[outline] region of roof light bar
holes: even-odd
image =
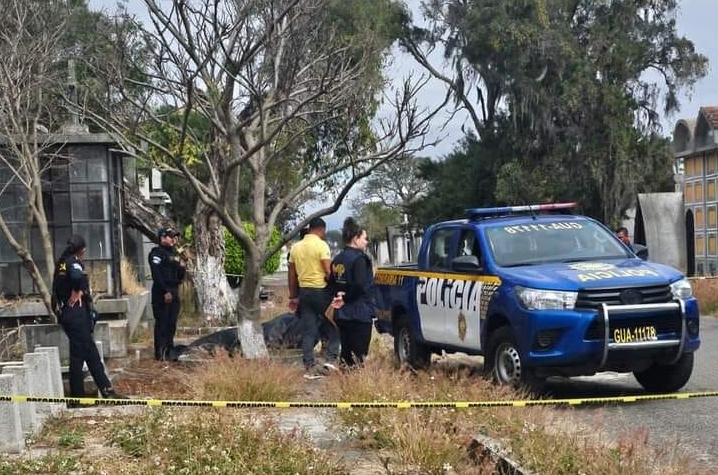
[[[465,214],[469,217],[487,216],[496,215],[516,213],[535,212],[557,210],[577,208],[577,203],[573,202],[569,202],[567,203],[554,203],[538,204],[515,206],[494,207],[486,208],[471,208],[465,210]]]

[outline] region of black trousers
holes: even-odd
[[[93,324],[86,306],[77,305],[73,307],[65,306],[60,315],[60,322],[69,340],[69,346],[70,360],[69,369],[70,397],[85,397],[84,387],[83,365],[86,361],[89,370],[97,386],[101,391],[111,387],[111,383],[106,373],[93,337]]]
[[[339,329],[341,345],[341,359],[343,363],[349,367],[362,364],[368,352],[371,339],[372,329],[372,322],[363,322],[352,320],[344,320],[338,319],[336,321]]]
[[[154,331],[154,354],[156,360],[160,360],[173,359],[174,337],[176,330],[178,317],[180,309],[180,300],[177,290],[171,290],[173,297],[172,302],[168,303],[164,303],[164,294],[157,294],[153,292],[152,297],[152,303],[153,315],[155,320]]]

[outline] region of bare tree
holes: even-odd
[[[57,15],[52,4],[39,9],[31,2],[15,0],[5,2],[0,24],[0,134],[2,142],[0,146],[0,230],[5,240],[15,252],[32,279],[49,313],[53,314],[49,285],[54,265],[53,247],[43,200],[42,183],[46,171],[58,154],[59,146],[47,132],[53,125],[54,113],[49,105],[51,92],[60,82],[56,65],[61,55],[59,39],[63,32],[62,15]],[[42,255],[33,255],[31,234],[39,232]]]
[[[386,45],[368,29],[361,38],[353,37],[329,21],[331,12],[343,3],[329,0],[253,0],[226,2],[146,0],[151,28],[143,28],[143,37],[152,44],[151,66],[144,81],[121,76],[121,68],[114,69],[119,92],[142,87],[146,93],[141,101],[128,94],[126,99],[137,107],[131,116],[94,117],[107,129],[149,144],[151,149],[164,151],[164,159],[158,164],[165,172],[181,174],[197,192],[206,212],[196,217],[205,224],[194,229],[215,232],[214,216],[237,238],[245,253],[245,269],[237,309],[242,349],[248,357],[266,354],[257,322],[261,265],[314,217],[334,213],[352,187],[377,167],[403,157],[428,145],[424,138],[434,111],[420,110],[413,99],[424,80],[403,83],[385,94],[384,101],[393,111],[384,118],[369,119],[377,101],[374,95]],[[280,243],[268,249],[269,233],[281,215],[295,210],[317,193],[325,204],[286,233]],[[207,302],[216,289],[202,283],[201,275],[217,275],[220,261],[204,257],[219,253],[212,243],[219,244],[221,239],[199,239],[205,244],[196,248],[198,267],[194,285]],[[210,122],[211,136],[198,137],[189,120],[196,114]],[[152,133],[158,129],[169,130],[178,138],[169,146]],[[193,162],[200,160],[209,178],[200,180]],[[246,199],[250,212],[242,217],[239,204]],[[244,219],[254,225],[254,237],[243,226]],[[128,153],[136,153],[140,148],[127,148]]]
[[[395,209],[404,214],[408,214],[408,208],[428,191],[429,184],[427,180],[420,176],[420,164],[429,159],[417,156],[411,156],[399,161],[389,162],[376,170],[361,185],[360,199],[356,199],[352,203],[354,209],[359,213],[366,202],[378,202],[385,207]]]

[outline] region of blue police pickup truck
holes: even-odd
[[[484,368],[498,383],[539,388],[548,376],[592,375],[600,371],[632,372],[647,392],[676,392],[691,378],[695,352],[699,347],[699,311],[689,281],[674,268],[640,259],[600,222],[565,211],[575,203],[551,204],[469,209],[466,219],[438,223],[427,228],[418,255],[418,264],[379,268],[376,275],[378,313],[377,330],[394,334],[394,349],[399,361],[418,368],[429,365],[432,353],[455,352],[484,356]]]

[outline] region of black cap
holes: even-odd
[[[180,234],[171,228],[162,228],[157,231],[158,238],[162,238],[166,236],[174,237],[179,236],[179,235]]]

